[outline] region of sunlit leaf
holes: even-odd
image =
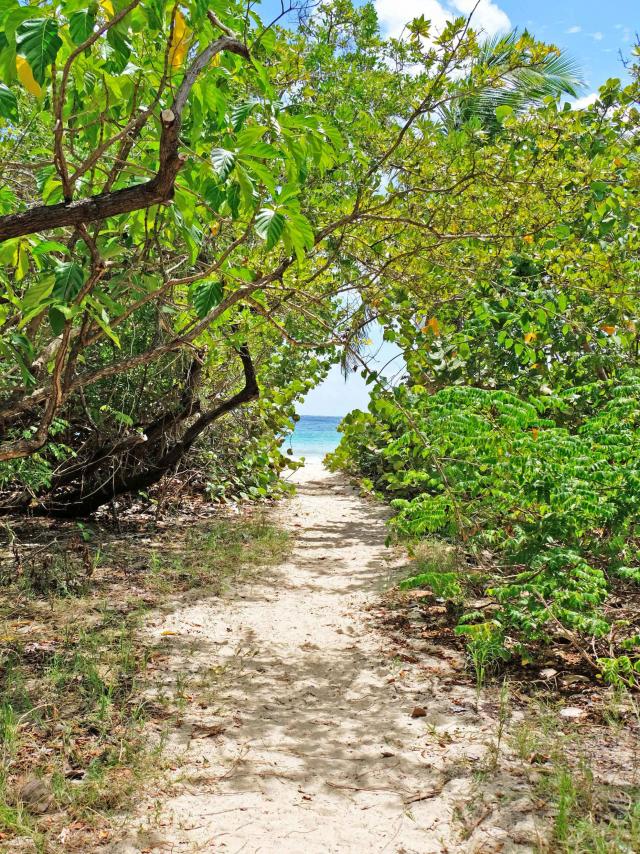
[[[188,44],[190,32],[182,13],[179,8],[175,14],[173,30],[170,48],[169,57],[170,63],[173,68],[178,68],[183,65],[188,51]]]
[[[258,214],[256,218],[255,225],[256,231],[260,237],[266,241],[266,245],[267,251],[271,249],[277,244],[281,237],[284,230],[285,220],[283,214],[271,208],[264,208]]]
[[[46,70],[53,62],[62,44],[62,40],[58,34],[58,24],[50,18],[27,19],[19,26],[16,32],[16,47],[17,53],[25,57],[31,68],[35,81],[41,85],[44,83]]]
[[[236,161],[236,157],[235,153],[222,148],[214,148],[211,153],[211,158],[213,166],[221,180],[225,180],[229,176],[233,169]]]
[[[25,58],[21,56],[16,56],[16,70],[19,81],[28,92],[36,97],[40,97],[42,93],[42,88],[35,79],[31,67]]]

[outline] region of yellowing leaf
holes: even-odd
[[[531,429],[532,435],[534,441],[537,441],[539,434],[539,429],[535,427]]]
[[[220,229],[220,223],[218,222],[213,222],[210,226],[210,231],[213,236],[215,236],[219,233]]]
[[[216,67],[220,66],[221,60],[221,53],[216,53],[211,60],[210,65],[212,67]]]
[[[525,243],[530,244],[532,244],[534,239],[533,235],[527,234],[528,235],[524,235],[523,239]]]
[[[40,97],[42,93],[42,88],[34,78],[32,70],[27,60],[23,57],[19,55],[16,58],[16,69],[18,78],[20,82],[28,92],[36,97]]]
[[[601,331],[610,336],[615,334],[616,328],[614,325],[603,325],[600,327]]]
[[[177,632],[169,630],[165,630],[161,632],[162,637],[163,636],[170,636],[177,635]]]
[[[15,271],[15,277],[16,281],[21,281],[26,276],[29,271],[29,262],[28,243],[25,241],[20,241],[14,257]]]
[[[170,63],[173,68],[179,68],[184,62],[188,48],[188,40],[190,32],[187,26],[184,16],[178,8],[175,17],[172,38],[170,48]]]
[[[440,337],[440,329],[439,324],[437,318],[433,317],[427,321],[426,325],[422,328],[422,332],[427,333],[425,332],[431,331],[435,337]]]
[[[532,332],[525,333],[524,338],[525,343],[531,343],[531,342],[536,340],[537,336],[537,333],[532,331]]]
[[[114,8],[111,0],[100,0],[100,5],[103,10],[107,16],[107,17],[112,18],[115,14]]]

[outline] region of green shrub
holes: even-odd
[[[637,542],[637,510],[640,500],[640,377],[630,371],[616,382],[598,382],[564,391],[557,395],[521,398],[506,391],[453,386],[432,394],[417,385],[374,395],[368,413],[354,412],[342,422],[343,438],[330,463],[368,481],[390,501],[397,513],[391,524],[399,536],[413,541],[434,536],[464,543],[469,551],[490,550],[502,568],[488,591],[500,603],[496,616],[499,635],[513,646],[544,642],[556,633],[598,638],[608,634],[610,627],[602,612],[612,574],[632,581],[640,578],[640,552]],[[601,663],[605,677],[636,680],[637,645],[629,656],[632,669]]]

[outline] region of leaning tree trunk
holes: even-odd
[[[257,398],[259,390],[254,366],[247,345],[242,345],[238,349],[244,372],[244,385],[241,390],[213,408],[203,411],[195,393],[199,380],[202,365],[197,360],[192,363],[187,379],[187,385],[179,410],[164,414],[148,425],[143,435],[130,437],[108,446],[101,446],[85,461],[68,466],[53,481],[46,493],[36,499],[29,495],[13,496],[0,506],[0,514],[27,512],[33,515],[63,518],[80,518],[88,516],[117,497],[147,489],[176,467],[208,426],[226,414]],[[178,438],[170,438],[178,426],[194,416],[197,416]]]

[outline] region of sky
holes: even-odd
[[[640,26],[640,0],[481,0],[474,14],[475,25],[491,35],[516,27],[529,30],[535,37],[555,44],[569,54],[580,66],[585,85],[575,106],[585,106],[595,99],[595,92],[609,78],[626,76],[619,54],[627,58]],[[338,367],[333,367],[326,381],[309,393],[299,410],[302,415],[343,415],[354,408],[367,409],[368,389],[359,373],[351,374],[346,383]],[[383,31],[390,35],[399,35],[406,22],[422,14],[438,28],[450,17],[469,13],[476,4],[476,0],[374,0]],[[389,344],[381,345],[380,332],[372,335],[374,340],[368,358],[372,366],[379,368],[395,355]],[[264,0],[261,17],[268,20],[270,8],[274,8],[277,0]],[[397,358],[386,372],[392,372],[400,366]]]

